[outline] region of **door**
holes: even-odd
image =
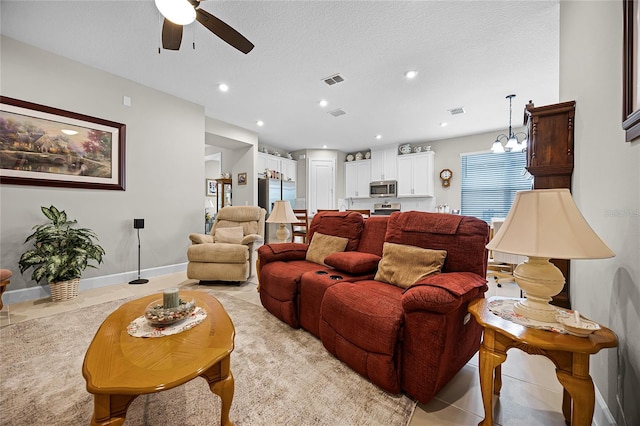
[[[333,160],[310,160],[310,167],[309,198],[308,209],[312,214],[316,213],[318,209],[335,209],[335,203],[334,197],[335,189],[335,165]]]

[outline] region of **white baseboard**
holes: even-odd
[[[613,426],[618,425],[614,417],[608,407],[598,388],[594,383],[595,398],[595,402],[594,413],[592,421],[592,425],[597,426]]]
[[[79,291],[81,291],[103,287],[116,284],[123,284],[138,278],[138,270],[103,276],[81,279],[79,286]],[[42,285],[40,286],[23,289],[11,290],[7,290],[2,297],[3,303],[7,305],[27,301],[50,297],[50,291],[48,285]],[[178,264],[146,269],[141,271],[141,277],[146,278],[150,278],[185,271],[187,266],[187,262]]]

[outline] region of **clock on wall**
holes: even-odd
[[[442,186],[445,187],[449,187],[450,185],[450,181],[452,177],[452,171],[449,169],[444,169],[440,171],[440,178],[442,182]]]

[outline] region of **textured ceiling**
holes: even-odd
[[[255,49],[245,56],[217,38],[197,22],[185,27],[182,48],[177,52],[163,50],[159,55],[161,19],[153,1],[1,1],[1,34],[205,106],[206,115],[258,132],[260,143],[289,150],[322,147],[351,151],[388,143],[425,142],[502,129],[508,126],[508,94],[514,93],[514,126],[522,125],[522,109],[530,98],[538,105],[558,102],[559,1],[204,1],[200,6],[229,24],[255,44]],[[329,87],[321,79],[339,72],[346,81]],[[402,74],[411,68],[420,71],[416,79],[407,81]],[[464,107],[465,115],[450,116],[447,109]],[[341,107],[347,114],[335,118],[326,112]],[[221,81],[231,86],[225,94],[216,89]],[[330,101],[324,110],[317,105],[321,98]],[[262,128],[256,126],[257,119],[266,122]]]

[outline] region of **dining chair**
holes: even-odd
[[[295,242],[296,238],[301,238],[303,243],[307,243],[308,219],[308,214],[306,209],[294,209],[293,212],[300,222],[293,223],[291,224],[292,230],[292,242]]]

